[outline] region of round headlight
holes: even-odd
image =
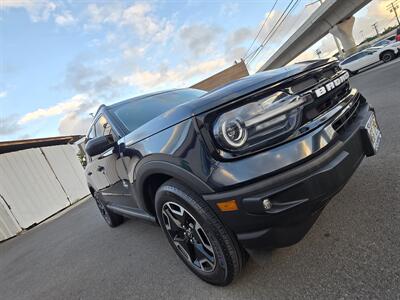
[[[247,140],[247,131],[240,119],[236,118],[238,119],[224,121],[221,125],[221,128],[222,142],[228,146],[232,148],[238,148],[244,145]]]

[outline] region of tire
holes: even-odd
[[[223,225],[216,215],[207,204],[201,198],[201,197],[174,179],[166,181],[157,191],[155,198],[155,205],[158,221],[170,244],[177,254],[193,273],[203,280],[213,285],[224,286],[229,284],[240,272],[245,262],[247,253],[241,248],[233,234]]]
[[[118,226],[122,224],[124,220],[122,216],[115,213],[108,209],[105,204],[101,194],[99,192],[95,192],[93,198],[94,198],[97,205],[101,214],[108,225],[113,228]]]
[[[394,59],[395,57],[395,53],[392,51],[386,51],[381,54],[381,60],[385,63],[386,63]]]

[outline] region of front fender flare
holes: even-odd
[[[169,162],[163,161],[149,161],[144,163],[137,167],[135,174],[135,182],[134,186],[138,197],[138,203],[140,207],[146,208],[145,197],[144,185],[146,180],[151,176],[157,174],[167,175],[180,181],[180,182],[200,195],[214,193],[215,191],[208,185],[198,177],[189,171],[181,167]]]

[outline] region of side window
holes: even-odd
[[[94,127],[93,125],[90,129],[89,134],[88,132],[87,139],[89,140],[95,137],[95,132]]]
[[[363,51],[365,52],[361,52],[359,55],[358,59],[366,56],[370,54],[369,53],[368,51]]]
[[[360,54],[358,54],[354,55],[354,56],[350,58],[350,61],[354,61],[358,59],[360,56]]]
[[[350,57],[343,61],[343,64],[347,64],[355,60],[356,58],[355,54],[354,56]]]
[[[107,119],[102,115],[101,115],[96,122],[94,126],[95,128],[97,138],[99,136],[104,136],[113,134],[112,131],[111,125],[109,124]]]
[[[343,64],[347,64],[347,63],[357,60],[366,55],[365,52],[361,52],[361,53],[356,54],[350,57],[346,60],[345,60]]]
[[[345,60],[342,62],[342,65],[349,64],[347,63],[351,62],[351,59],[350,58]]]

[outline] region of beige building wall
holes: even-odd
[[[241,62],[234,65],[196,84],[190,87],[208,91],[209,91],[232,81],[249,75],[247,68],[243,60]]]

